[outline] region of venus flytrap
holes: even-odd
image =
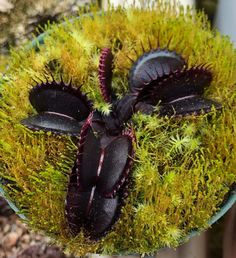
[[[236,60],[235,52],[229,40],[211,31],[204,15],[190,10],[185,11],[180,7],[156,1],[159,8],[152,10],[128,9],[108,10],[106,14],[94,14],[94,18],[86,17],[59,25],[50,25],[50,32],[44,37],[44,45],[38,46],[38,51],[23,48],[13,52],[7,73],[11,81],[4,81],[1,86],[0,113],[0,137],[1,141],[0,170],[1,177],[14,179],[14,183],[5,187],[11,197],[28,217],[32,228],[41,230],[74,253],[81,256],[89,252],[94,252],[115,254],[120,253],[153,253],[156,249],[166,246],[176,247],[183,238],[193,229],[206,228],[208,220],[219,208],[231,184],[236,181],[235,159],[236,147],[232,136],[235,131],[235,102]],[[98,69],[100,54],[103,48],[109,48],[114,56],[112,81],[111,86],[115,98],[118,102],[129,92],[132,82],[141,105],[134,105],[134,113],[129,121],[133,127],[136,137],[134,164],[132,168],[130,192],[122,209],[119,218],[107,235],[96,242],[92,242],[87,236],[83,227],[75,238],[69,232],[64,213],[64,203],[67,189],[68,177],[76,157],[78,137],[58,136],[51,132],[33,132],[20,125],[21,120],[37,113],[28,98],[31,90],[35,85],[33,79],[39,82],[38,77],[44,81],[45,69],[59,84],[61,75],[66,83],[72,79],[73,85],[87,95],[94,102],[94,108],[104,116],[110,114],[112,110],[111,105],[104,100],[99,87]],[[180,88],[197,74],[198,82],[204,75],[211,81],[205,90],[199,94],[200,100],[190,95],[178,96]],[[142,58],[157,60],[155,55],[161,54],[162,58],[165,52],[178,67],[179,75],[175,74],[175,70],[169,62],[164,62],[165,75],[161,68],[157,72],[146,65]],[[191,111],[190,99],[195,101],[194,110],[201,100],[206,104],[196,111],[198,116]],[[217,104],[215,110],[209,109],[209,100],[213,100],[223,106],[223,110],[219,112]],[[145,70],[148,74],[143,75],[146,81],[145,88],[141,77],[134,83],[140,73]],[[164,94],[160,82],[168,89]],[[171,113],[170,105],[175,108],[175,112]],[[202,114],[202,110],[210,112],[206,115]],[[189,116],[185,116],[186,110],[190,111]],[[170,92],[175,92],[173,100]],[[180,105],[184,113],[178,107],[176,103]],[[142,69],[138,68],[141,63]]]

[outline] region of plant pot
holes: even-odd
[[[236,194],[235,190],[231,190],[229,196],[225,203],[221,206],[219,211],[213,216],[211,218],[208,222],[208,226],[210,226],[223,216],[231,207],[235,202],[236,200]],[[43,50],[43,45],[39,45],[43,43],[44,43],[45,38],[47,40],[46,36],[51,33],[50,31],[45,33],[44,33],[37,38],[31,42],[31,44],[27,46],[27,51],[32,48],[36,48],[38,52]],[[27,220],[27,219],[19,210],[14,204],[15,203],[11,202],[9,197],[3,186],[3,188],[0,188],[1,193],[8,201],[11,206],[19,215],[22,219]],[[196,230],[190,230],[188,234],[182,237],[178,237],[178,244],[180,244],[186,241],[190,238],[201,232],[202,229],[198,229]],[[111,250],[107,250],[105,249],[101,251],[100,252],[99,248],[97,252],[107,253],[105,252],[111,253]],[[52,228],[52,238],[53,237],[57,237],[55,233]],[[120,254],[122,253],[127,254],[126,250],[122,250],[118,253]],[[170,47],[171,42],[171,40],[169,44],[168,42],[162,43]],[[94,250],[87,249],[87,252],[93,252]],[[63,244],[64,244],[68,244],[63,241],[59,241]],[[153,252],[154,250],[150,248],[151,249],[147,252]],[[73,248],[69,247],[72,251],[76,251]],[[65,26],[68,26],[68,23],[65,23]],[[228,43],[226,40],[226,44],[228,48]],[[144,179],[144,182],[147,182],[147,179]],[[160,46],[161,50],[164,46]],[[178,245],[174,242],[174,246]],[[37,135],[37,137],[42,137],[39,135]],[[144,46],[147,47],[148,43]],[[51,233],[49,230],[48,234],[50,234]],[[49,138],[51,141],[51,139],[49,134]],[[165,174],[161,176],[165,177]],[[139,207],[135,207],[136,210]],[[143,254],[146,251],[142,251]],[[83,43],[83,39],[81,39],[82,41],[81,42]],[[69,243],[68,243],[69,246],[71,244]],[[151,41],[150,46],[152,43]],[[171,180],[171,177],[170,179],[167,180]],[[109,16],[109,11],[108,14]],[[161,172],[161,167],[160,170]],[[47,170],[45,173],[46,174]],[[113,254],[115,253],[114,251]]]

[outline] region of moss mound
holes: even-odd
[[[43,231],[68,251],[80,256],[92,252],[112,254],[121,253],[151,253],[165,246],[176,247],[183,238],[193,229],[206,229],[208,221],[217,211],[230,187],[236,180],[236,147],[234,137],[236,129],[236,84],[236,54],[229,40],[212,31],[204,15],[191,10],[184,11],[180,6],[167,4],[157,1],[157,7],[146,9],[110,10],[106,13],[87,16],[65,22],[61,25],[51,25],[45,35],[44,44],[37,44],[37,48],[24,47],[12,51],[7,77],[1,81],[0,118],[0,177],[9,183],[2,186],[21,211],[29,220],[28,222],[33,229]],[[28,99],[30,89],[35,85],[34,80],[44,80],[45,70],[50,71],[56,79],[73,80],[73,85],[78,87],[82,84],[82,89],[94,103],[94,108],[109,114],[110,106],[104,102],[100,92],[97,72],[99,57],[102,48],[107,47],[111,48],[115,56],[113,82],[112,87],[119,98],[128,90],[128,70],[132,65],[131,59],[137,59],[136,54],[143,54],[142,45],[147,50],[156,45],[158,40],[161,48],[168,48],[182,54],[189,66],[204,64],[209,64],[213,75],[213,80],[205,95],[223,105],[222,113],[214,110],[209,114],[193,117],[176,118],[158,117],[158,111],[149,116],[139,113],[135,114],[132,118],[137,140],[135,160],[132,170],[133,186],[124,206],[119,220],[105,237],[94,243],[85,238],[82,231],[75,239],[69,234],[64,215],[64,205],[69,174],[75,160],[77,148],[76,143],[77,139],[41,132],[33,132],[21,125],[21,120],[35,113]]]

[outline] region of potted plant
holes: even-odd
[[[75,255],[84,255],[88,253],[129,254],[133,253],[148,254],[167,246],[175,247],[197,232],[206,228],[225,212],[235,201],[235,194],[232,187],[236,180],[235,167],[235,148],[234,141],[235,119],[234,114],[236,67],[235,51],[230,41],[211,30],[205,16],[190,9],[186,11],[180,6],[157,1],[156,6],[147,9],[131,8],[126,10],[121,8],[68,21],[60,25],[52,25],[44,35],[34,41],[37,47],[13,50],[6,78],[2,83],[0,106],[0,137],[1,141],[0,172],[3,181],[2,192],[19,208],[19,213],[26,216],[27,222],[33,229],[42,231]],[[43,38],[44,44],[38,44]]]

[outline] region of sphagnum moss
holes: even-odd
[[[236,57],[235,52],[229,40],[212,31],[204,15],[191,10],[185,11],[178,5],[174,7],[157,0],[157,7],[151,10],[129,9],[110,10],[106,13],[83,17],[79,20],[67,21],[62,25],[52,25],[46,35],[43,45],[38,45],[38,50],[26,48],[12,50],[11,59],[7,73],[9,79],[2,81],[0,105],[0,176],[12,181],[4,187],[11,198],[29,219],[29,223],[33,229],[43,231],[68,250],[78,255],[89,253],[151,253],[164,246],[177,247],[180,240],[192,230],[206,228],[208,221],[220,207],[225,195],[236,180],[236,149],[234,137],[236,129],[235,107]],[[118,97],[123,96],[128,87],[127,75],[132,63],[130,59],[136,59],[136,51],[140,56],[143,52],[142,46],[148,50],[150,45],[168,48],[181,54],[187,61],[189,66],[208,63],[213,74],[213,80],[205,96],[215,99],[224,106],[221,112],[214,110],[209,114],[196,117],[173,118],[159,117],[158,112],[149,116],[137,112],[132,119],[137,140],[135,160],[132,170],[133,185],[119,219],[107,236],[96,242],[92,242],[85,238],[82,231],[75,239],[69,234],[64,215],[64,204],[69,173],[73,165],[77,148],[74,140],[69,137],[40,132],[33,132],[20,125],[22,119],[35,112],[29,102],[29,91],[35,84],[33,80],[44,80],[45,69],[50,71],[57,80],[62,75],[65,80],[72,79],[75,86],[83,85],[82,90],[93,102],[95,107],[105,113],[109,113],[110,107],[104,101],[100,93],[97,71],[100,49],[109,46],[115,55],[113,82],[112,86]]]

